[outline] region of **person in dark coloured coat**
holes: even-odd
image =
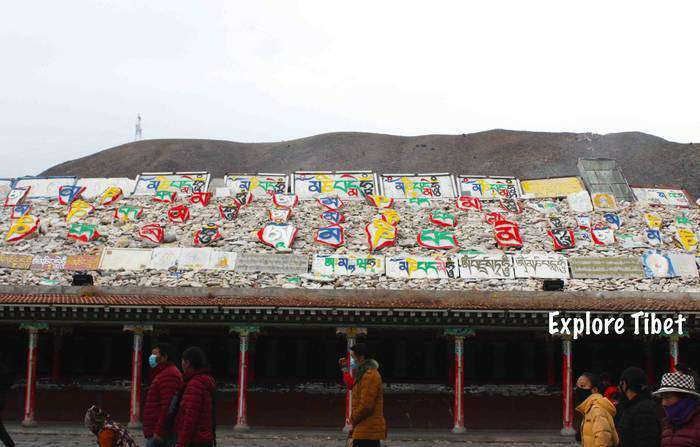
[[[142,419],[144,436],[147,440],[147,447],[171,447],[175,445],[175,435],[167,426],[166,422],[170,406],[173,399],[182,387],[183,381],[182,374],[173,362],[173,351],[170,345],[163,343],[155,345],[148,360],[151,368],[151,383],[147,393]]]
[[[652,394],[661,398],[663,408],[666,415],[661,437],[661,447],[700,447],[700,394],[697,387],[698,383],[697,375],[691,370],[680,365],[676,365],[677,372],[663,374],[660,388]]]
[[[175,422],[177,441],[177,447],[213,447],[215,443],[215,400],[216,384],[214,378],[210,375],[204,352],[198,347],[191,347],[183,352],[181,361],[183,372],[184,387]]]
[[[627,399],[622,399],[620,404],[622,412],[619,420],[618,431],[621,447],[660,447],[661,427],[659,416],[659,406],[652,396],[647,384],[647,378],[645,372],[637,367],[631,367],[624,370],[620,377],[619,388]]]

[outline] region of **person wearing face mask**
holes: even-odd
[[[615,405],[600,394],[602,386],[597,375],[585,371],[577,380],[574,396],[576,405],[576,410],[584,416],[580,428],[581,446],[586,447],[613,447],[619,445],[619,440],[613,419],[616,413]]]
[[[216,418],[215,407],[216,382],[210,373],[204,352],[200,347],[191,347],[183,351],[181,363],[184,374],[183,379],[184,383],[181,397],[175,419],[175,424],[177,439],[176,447],[213,447],[215,443]]]
[[[173,362],[173,350],[171,346],[165,343],[158,343],[153,347],[148,360],[151,371],[151,382],[146,397],[142,418],[144,436],[147,441],[146,447],[171,447],[175,445],[175,439],[174,434],[166,422],[170,405],[174,397],[182,387],[183,379],[179,370]]]
[[[637,367],[629,367],[621,373],[619,387],[625,397],[622,402],[622,411],[618,425],[621,447],[660,447],[661,429],[658,416],[658,405],[654,400],[647,386],[647,377],[645,372]]]
[[[356,367],[351,387],[353,393],[351,419],[352,428],[349,435],[352,439],[352,447],[379,447],[382,440],[386,438],[386,422],[383,415],[383,390],[382,379],[378,370],[379,364],[369,357],[367,345],[361,343],[351,347],[351,368],[354,363]]]
[[[697,375],[691,370],[681,365],[676,365],[676,372],[667,373],[662,376],[661,385],[654,395],[661,398],[662,406],[666,415],[661,436],[661,447],[700,447],[700,394],[697,389],[698,383]]]

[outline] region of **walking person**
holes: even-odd
[[[698,390],[698,379],[695,373],[681,365],[676,365],[676,372],[663,374],[660,388],[652,394],[661,398],[662,406],[666,415],[661,436],[661,447],[700,447],[700,394]]]
[[[87,411],[84,420],[85,425],[97,438],[99,447],[138,447],[138,445],[123,426],[111,420],[110,416],[100,408],[96,406],[92,406]]]
[[[183,373],[183,388],[175,421],[175,428],[177,440],[176,447],[215,447],[215,436],[216,422],[215,403],[216,383],[209,370],[205,355],[202,349],[198,347],[190,347],[182,353],[181,362]]]
[[[15,444],[8,432],[7,432],[2,420],[2,415],[6,404],[9,391],[14,383],[16,376],[15,364],[9,351],[4,352],[0,352],[0,441],[7,447],[14,447]]]
[[[613,447],[619,445],[619,440],[613,419],[616,413],[615,405],[601,394],[602,388],[599,377],[595,374],[585,371],[577,380],[574,396],[576,404],[576,410],[583,415],[583,419],[580,430],[581,442],[582,447]]]
[[[147,441],[146,447],[175,447],[175,434],[167,423],[169,409],[173,399],[181,389],[183,384],[182,374],[173,362],[173,349],[169,344],[159,343],[153,347],[148,361],[151,368],[151,383],[148,389],[142,417],[143,433]]]
[[[352,428],[349,435],[352,439],[352,447],[380,447],[380,441],[386,438],[386,424],[383,414],[383,387],[381,375],[378,370],[379,366],[378,362],[370,358],[366,344],[361,343],[351,347],[351,366],[356,365],[354,376],[350,382],[353,393],[351,419]]]
[[[661,427],[658,415],[658,403],[655,402],[647,385],[647,374],[639,367],[629,367],[623,371],[620,377],[619,388],[625,396],[621,401],[622,409],[618,427],[621,447],[660,447]]]

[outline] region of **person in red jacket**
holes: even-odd
[[[175,445],[175,434],[166,423],[169,409],[174,397],[182,387],[183,381],[182,374],[173,362],[173,349],[167,343],[159,343],[152,348],[152,352],[148,360],[151,368],[151,384],[148,390],[142,417],[143,433],[147,441],[146,447],[171,447]]]
[[[215,443],[215,400],[216,384],[208,369],[205,355],[200,347],[190,347],[183,352],[181,361],[184,374],[184,385],[175,422],[175,428],[177,436],[177,447],[213,447]]]
[[[661,398],[662,404],[666,417],[661,435],[661,447],[700,447],[700,394],[697,387],[698,386],[697,375],[691,370],[681,365],[676,365],[677,372],[663,374],[660,388],[652,394]]]

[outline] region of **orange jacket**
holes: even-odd
[[[351,422],[353,426],[353,439],[366,440],[383,440],[386,436],[386,423],[383,414],[383,393],[382,380],[378,370],[379,365],[375,360],[367,359],[359,368],[352,391],[352,405]]]

